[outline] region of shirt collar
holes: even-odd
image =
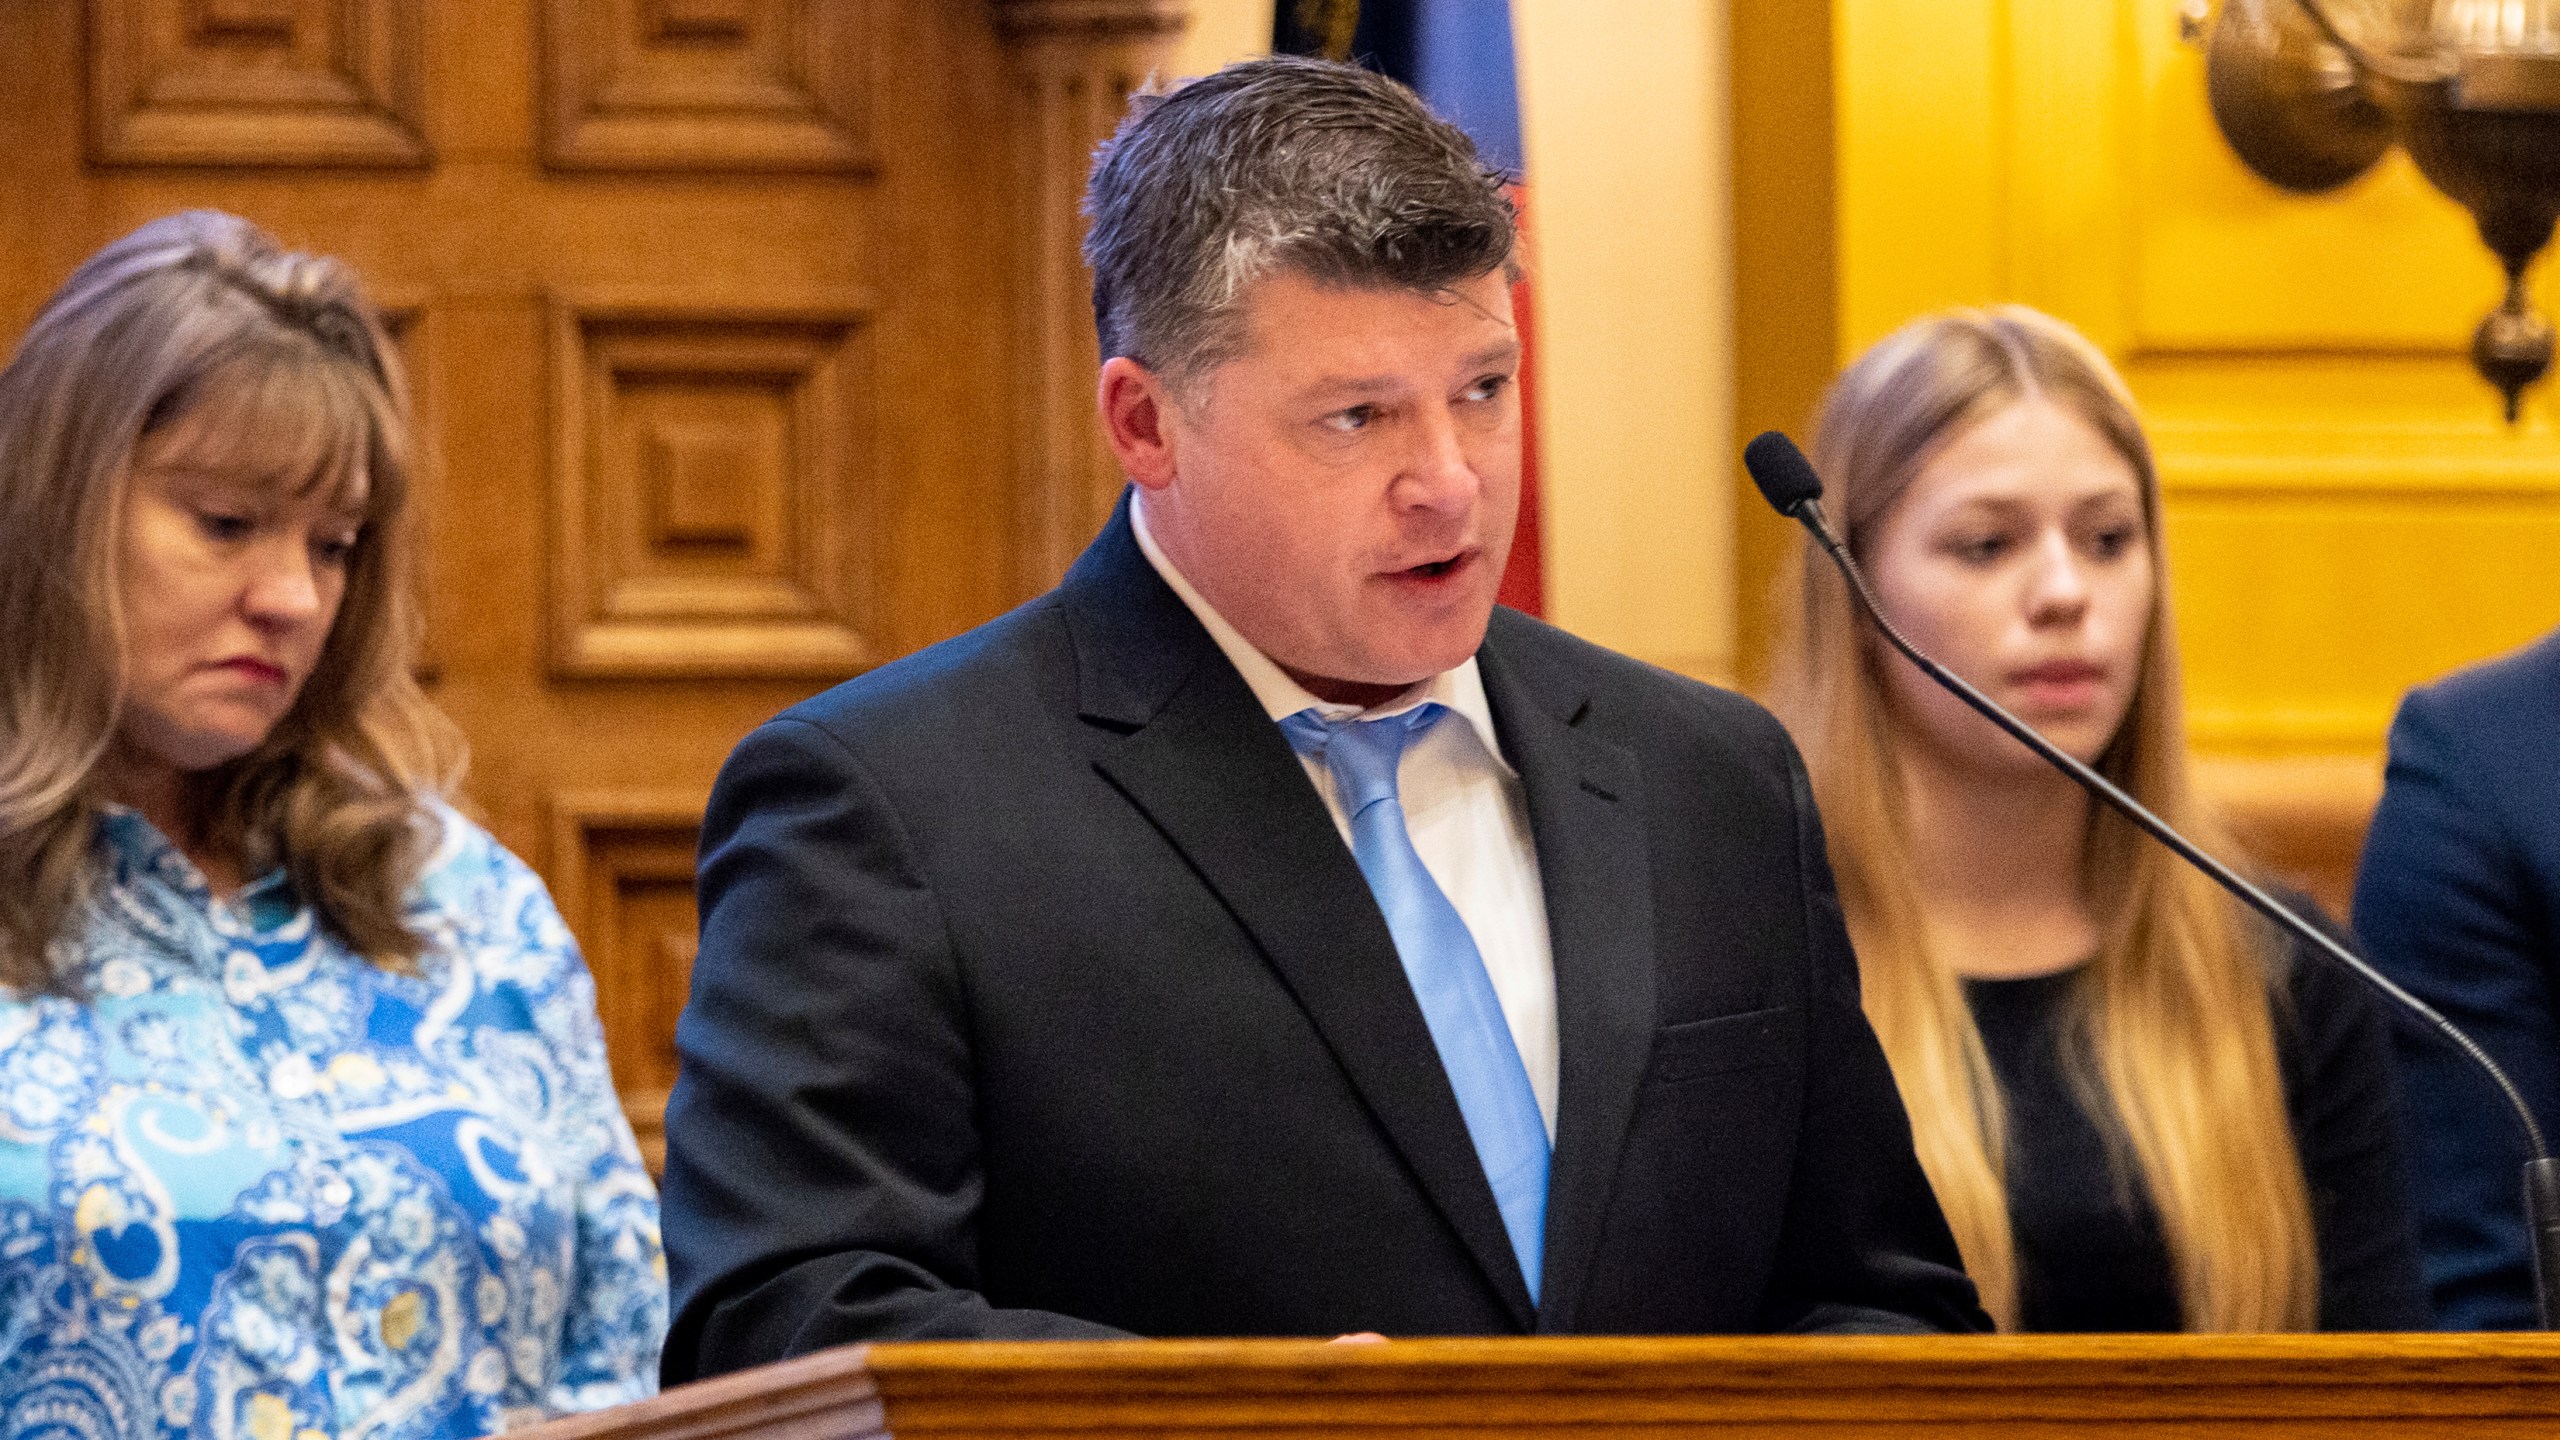
[[[201,869],[138,810],[113,801],[97,805],[97,833],[124,877],[149,876],[210,910],[218,904]],[[287,873],[280,865],[247,882],[226,902],[236,908],[265,907],[276,898],[290,899]]]
[[[1472,655],[1455,667],[1424,679],[1390,700],[1367,709],[1317,698],[1250,642],[1201,596],[1167,557],[1149,532],[1143,490],[1129,509],[1136,542],[1149,563],[1201,623],[1274,722],[1310,708],[1327,720],[1386,718],[1435,701],[1464,719],[1489,757],[1506,776],[1517,776],[1498,742],[1477,659]]]

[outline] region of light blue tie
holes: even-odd
[[[1451,712],[1434,702],[1376,721],[1328,722],[1310,708],[1279,722],[1294,749],[1327,763],[1350,821],[1354,854],[1386,921],[1492,1190],[1534,1304],[1538,1298],[1550,1157],[1549,1141],[1531,1084],[1480,953],[1460,914],[1426,869],[1410,838],[1398,793],[1398,768],[1405,744]]]

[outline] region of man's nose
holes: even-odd
[[[1415,447],[1400,486],[1407,504],[1439,508],[1460,506],[1472,502],[1481,490],[1482,478],[1463,441],[1455,416],[1441,408],[1426,409],[1415,435]]]

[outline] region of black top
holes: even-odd
[[[2021,979],[1966,979],[1964,991],[2009,1108],[2008,1195],[2016,1238],[2021,1328],[2048,1332],[2175,1331],[2183,1328],[2176,1286],[2156,1211],[2135,1176],[2110,1163],[2106,1139],[2075,1097],[2062,1066],[2063,1019],[2078,970]],[[2289,1116],[2310,1189],[2320,1269],[2319,1323],[2322,1330],[2407,1330],[2431,1328],[2421,1291],[2403,1180],[2402,1134],[2382,1003],[2354,978],[2320,957],[2295,956],[2284,979],[2287,994],[2275,1017]]]

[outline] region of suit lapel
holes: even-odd
[[[1501,1216],[1386,926],[1350,853],[1288,744],[1202,628],[1148,564],[1127,527],[1124,509],[1071,574],[1061,593],[1076,646],[1083,718],[1126,738],[1102,744],[1095,765],[1171,841],[1253,938],[1283,980],[1419,1183],[1525,1329],[1535,1318]]]
[[[1589,697],[1572,689],[1537,696],[1490,639],[1478,659],[1506,754],[1522,776],[1538,858],[1556,976],[1560,1060],[1557,1137],[1550,1173],[1540,1331],[1570,1330],[1582,1281],[1593,1257],[1651,1043],[1655,1017],[1653,908],[1639,769],[1630,752],[1581,728]]]

